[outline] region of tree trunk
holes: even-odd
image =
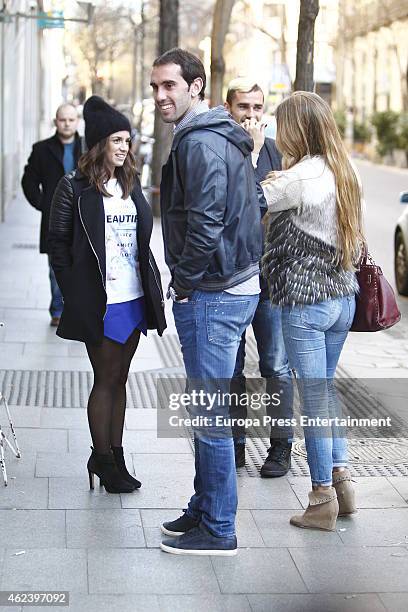
[[[313,91],[314,84],[313,77],[314,61],[313,63],[314,45],[314,33],[315,21],[319,11],[319,0],[300,0],[300,12],[298,30],[297,50],[296,73],[296,77],[294,85],[294,90]]]
[[[211,44],[211,106],[220,105],[223,101],[222,96],[222,92],[225,69],[225,62],[223,56],[223,51],[226,35],[228,32],[231,15],[235,0],[217,0],[214,11]]]
[[[173,126],[163,122],[157,109],[155,109],[154,136],[155,141],[153,148],[152,171],[151,184],[153,188],[151,202],[154,216],[160,216],[160,200],[158,190],[160,184],[162,167],[167,160],[171,146]],[[160,19],[158,49],[158,56],[172,48],[178,46],[179,32],[178,24],[179,0],[160,0]]]

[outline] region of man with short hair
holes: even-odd
[[[64,103],[58,107],[54,121],[56,128],[55,134],[49,138],[34,144],[23,175],[21,183],[25,197],[32,206],[41,212],[40,247],[40,253],[49,253],[47,244],[50,206],[55,189],[61,177],[75,169],[81,153],[81,141],[77,131],[78,119],[77,110],[72,104]],[[53,271],[49,262],[49,276],[51,288],[51,301],[49,310],[51,317],[51,326],[57,327],[63,308],[62,296]]]
[[[161,186],[161,210],[166,262],[171,272],[170,294],[173,300],[173,313],[182,349],[189,391],[203,391],[216,401],[189,408],[191,415],[208,419],[203,425],[194,424],[195,462],[194,494],[181,518],[162,524],[162,530],[166,535],[175,536],[164,541],[161,546],[164,551],[176,554],[234,555],[237,551],[235,520],[237,505],[237,489],[233,443],[230,427],[223,422],[228,416],[228,402],[222,399],[222,394],[228,393],[241,335],[252,319],[258,301],[259,289],[259,260],[261,252],[260,208],[254,171],[251,161],[252,140],[221,106],[210,110],[204,100],[206,77],[202,62],[189,52],[173,48],[155,60],[150,78],[156,105],[164,121],[175,125],[173,143],[168,161],[163,170]]]
[[[280,393],[280,407],[266,406],[267,414],[272,418],[290,419],[293,415],[293,386],[282,333],[281,310],[270,302],[266,279],[260,277],[261,289],[260,299],[252,323],[259,356],[259,367],[261,376],[267,379],[267,394],[272,398],[275,393]],[[237,78],[230,82],[227,93],[225,107],[235,120],[243,126],[254,139],[254,150],[252,156],[258,181],[264,180],[270,171],[281,170],[281,157],[272,138],[265,138],[262,120],[264,109],[264,96],[261,87],[253,81],[243,78]],[[287,473],[291,465],[292,428],[287,426],[273,426],[270,433],[270,447],[265,461],[261,469],[261,477],[280,477]],[[246,393],[246,381],[244,373],[246,337],[244,331],[239,348],[231,388],[238,398]],[[245,464],[245,425],[235,425],[233,429],[236,465],[242,468]],[[231,401],[230,416],[238,422],[247,417],[246,401]]]

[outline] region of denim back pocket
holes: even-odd
[[[206,321],[208,341],[211,343],[227,345],[237,342],[240,338],[247,324],[248,312],[251,302],[247,300],[208,302],[206,305]]]
[[[338,317],[341,311],[341,304],[339,304],[338,300],[328,300],[326,301],[303,306],[300,310],[300,317],[302,322],[305,326],[318,331],[325,331],[331,327]]]

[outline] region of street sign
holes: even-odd
[[[38,22],[38,28],[42,29],[64,28],[64,20],[63,11],[53,10],[55,11],[40,12]]]

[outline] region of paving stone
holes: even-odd
[[[10,449],[6,448],[5,456],[6,462],[6,468],[9,482],[15,478],[33,478],[35,473],[35,467],[37,455],[36,451],[30,451],[28,452],[24,449],[20,449],[21,453],[21,457],[17,458],[11,451]],[[2,486],[3,480],[0,475],[0,486]],[[20,439],[17,436],[18,442],[20,446]]]
[[[404,499],[395,489],[386,477],[359,477],[354,479],[354,486],[356,493],[356,502],[358,508],[381,508],[408,507],[408,503]],[[293,489],[302,503],[303,507],[306,508],[308,504],[308,499],[307,494],[310,489],[310,478],[292,478],[291,482]]]
[[[84,343],[75,341],[69,342],[70,341],[65,341],[65,346],[67,346],[68,352],[69,357],[79,357],[88,358],[85,345]]]
[[[253,478],[244,476],[238,478],[238,508],[243,509],[297,509],[301,507],[300,503],[286,478],[274,479],[267,479]]]
[[[160,359],[156,357],[144,358],[139,355],[143,355],[142,351],[137,352],[131,363],[129,371],[132,372],[144,372],[157,369],[161,369],[165,366]]]
[[[349,517],[340,517],[337,522],[337,530],[341,539],[346,545],[353,546],[395,546],[402,545],[408,547],[408,508],[395,508],[391,509],[362,509],[356,514]]]
[[[25,343],[27,342],[32,343],[46,344],[51,343],[60,343],[61,339],[55,335],[55,331],[50,328],[45,322],[37,324],[32,321],[27,321],[24,325],[21,321],[14,326],[9,324],[6,328],[6,332],[4,336],[4,341],[8,343],[12,343],[16,342]],[[5,302],[2,296],[0,304]],[[30,357],[37,357],[37,355],[33,355]],[[30,307],[34,307],[33,303]]]
[[[140,510],[143,528],[145,536],[146,544],[148,548],[159,548],[161,542],[164,536],[161,531],[160,526],[163,522],[178,518],[182,513],[182,509],[144,509]]]
[[[24,353],[23,353],[25,357],[69,357],[68,346],[62,339],[58,342],[49,342],[45,343],[35,342],[26,342],[24,345]],[[41,325],[44,325],[43,321]]]
[[[129,406],[126,411],[125,418],[125,425],[126,429],[131,430],[150,430],[157,431],[157,409],[141,409],[143,408],[132,410]]]
[[[35,473],[37,477],[83,477],[87,478],[87,471],[86,466],[89,455],[80,455],[76,453],[60,452],[61,453],[51,452],[39,452],[37,455],[36,471]]]
[[[0,494],[0,508],[5,509],[46,509],[48,504],[48,483],[47,479],[26,478],[19,477],[15,479],[9,479],[9,483],[7,487],[3,487],[2,481],[0,480],[1,493]]]
[[[159,594],[176,594],[215,593],[219,592],[217,580],[211,566],[210,557],[193,557],[171,555],[159,550],[142,550],[132,549],[119,550],[111,549],[108,555],[101,555],[100,551],[90,550],[88,554],[89,588],[89,593],[136,593]]]
[[[164,462],[162,455],[132,454],[133,464],[138,478],[142,481],[143,485],[139,490],[131,494],[121,494],[122,507],[127,508],[176,508],[185,506],[193,492],[193,456],[186,454],[168,454]]]
[[[124,440],[123,444],[127,451],[131,453],[139,453],[144,454],[148,453],[157,454],[180,454],[185,453],[191,456],[192,452],[191,446],[189,442],[186,438],[158,438],[156,431],[126,431],[124,434]]]
[[[355,593],[408,591],[408,553],[401,557],[401,548],[391,547],[356,547],[344,546],[337,548],[330,548],[330,554],[323,554],[320,548],[291,548],[290,552],[298,569],[310,592],[321,593]]]
[[[256,524],[267,547],[281,547],[285,548],[289,547],[328,546],[341,546],[342,542],[338,533],[322,532],[304,529],[300,529],[290,525],[289,521],[290,517],[294,514],[293,510],[253,510],[252,513]]]
[[[246,595],[207,595],[203,596],[185,595],[163,595],[158,598],[161,612],[173,612],[177,609],[177,612],[190,612],[194,610],[194,612],[252,612]]]
[[[67,541],[67,548],[133,548],[146,546],[141,521],[139,510],[108,509],[97,510],[91,509],[89,510],[67,510],[66,517]]]
[[[212,562],[222,593],[265,593],[282,592],[282,588],[289,593],[298,593],[307,592],[307,589],[301,578],[293,560],[287,550],[279,549],[260,549],[243,549],[239,550],[237,557],[212,557]]]
[[[38,407],[10,405],[9,407],[12,419],[13,424],[15,428],[40,428],[40,418],[41,408]]]
[[[17,428],[15,429],[19,444],[23,452],[26,451],[41,451],[48,452],[57,451],[64,454],[67,450],[67,431],[63,429],[51,429],[29,428]]]
[[[16,357],[19,357],[23,355],[24,347],[24,342],[0,342],[0,355],[4,355]],[[4,321],[1,317],[0,321]]]
[[[114,595],[89,595],[73,593],[70,595],[69,612],[101,612],[105,611],[114,612],[160,612],[158,597],[155,595],[143,595],[139,594],[139,596],[118,594]],[[49,608],[37,607],[32,607],[33,612],[40,611],[48,612]],[[31,606],[23,610],[31,610]]]
[[[82,455],[86,453],[90,453],[90,447],[92,443],[90,432],[88,427],[85,429],[73,429],[68,431],[68,451],[71,453],[78,453]]]
[[[178,518],[182,513],[182,509],[167,509],[163,510],[151,509],[143,509],[141,512],[142,522],[146,540],[146,543],[149,548],[158,548],[164,536],[161,531],[160,526],[163,522]],[[263,547],[265,546],[260,533],[250,512],[246,510],[238,510],[237,515],[236,525],[238,545],[240,548],[253,547]]]
[[[49,428],[64,429],[84,429],[88,430],[89,426],[88,427],[87,413],[84,408],[42,408],[41,413],[41,427],[45,429]]]
[[[249,600],[252,612],[353,612],[384,612],[384,608],[377,595],[373,594],[342,595],[334,594],[327,595],[305,594],[300,595],[248,595]]]
[[[0,540],[6,548],[20,548],[24,549],[31,548],[66,548],[65,527],[65,512],[57,510],[19,510],[0,510]]]
[[[24,554],[16,556],[17,549],[7,549],[1,582],[1,590],[66,590],[72,592],[88,593],[86,554],[86,550],[28,549]]]
[[[83,478],[68,477],[49,478],[49,508],[58,509],[92,509],[121,508],[120,496],[116,494],[110,494],[106,492],[104,488],[97,485],[98,479],[95,479],[95,488],[92,492],[89,488],[89,483],[86,471],[83,469]]]
[[[90,371],[92,370],[89,359],[85,358],[63,357],[37,356],[27,355],[12,357],[0,354],[0,369],[6,369],[44,371],[60,371],[67,370],[69,363],[69,369],[73,371]]]
[[[388,480],[401,496],[408,504],[408,478],[402,476],[400,477],[388,477]]]
[[[238,510],[236,520],[236,529],[238,544],[239,547],[244,548],[248,547],[255,548],[263,548],[265,545],[260,532],[252,515],[249,510]]]
[[[389,612],[407,612],[408,608],[408,592],[404,593],[380,593],[379,596],[380,599],[384,605],[385,609]]]

